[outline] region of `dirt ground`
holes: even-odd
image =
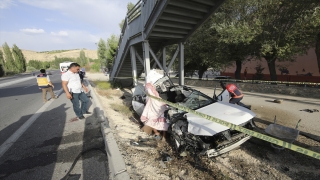
[[[235,179],[320,179],[320,161],[286,149],[277,153],[268,143],[258,139],[252,138],[237,149],[215,158],[207,158],[205,155],[199,158],[189,157],[181,157],[175,153],[174,149],[172,149],[171,142],[157,141],[151,137],[140,131],[139,125],[134,122],[138,119],[132,115],[126,116],[117,109],[112,106],[115,104],[122,104],[129,107],[131,103],[131,92],[127,89],[122,90],[114,90],[98,91],[105,111],[105,115],[107,116],[121,152],[125,160],[128,172],[132,179]],[[275,113],[274,109],[266,107],[257,107],[253,106],[252,109],[257,115],[255,121],[257,126],[254,130],[264,133],[263,129],[272,122],[270,115]],[[300,134],[295,144],[310,149],[320,153],[320,143]],[[281,119],[286,118],[293,118],[291,112],[279,112]],[[170,162],[164,162],[167,157],[171,158]]]

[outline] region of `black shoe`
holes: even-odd
[[[80,120],[86,119],[85,118],[83,115],[77,118],[81,119]]]
[[[93,114],[91,112],[87,111],[84,113],[82,114]]]

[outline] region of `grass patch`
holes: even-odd
[[[93,83],[95,84],[98,89],[103,90],[107,90],[112,88],[112,86],[110,82],[104,81],[94,81]]]
[[[111,106],[113,109],[114,110],[121,113],[122,114],[128,117],[129,117],[133,114],[132,113],[129,108],[129,107],[126,106],[122,104],[118,104],[112,103]]]
[[[107,97],[109,99],[113,99],[113,96],[119,97],[121,95],[121,91],[113,90],[112,89],[104,90],[97,89],[97,93],[102,96]]]

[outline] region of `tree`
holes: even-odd
[[[106,57],[107,55],[106,59],[107,61],[105,63],[107,66],[108,67],[113,64],[114,60],[118,47],[119,38],[116,35],[112,34],[107,40],[107,50]]]
[[[6,75],[5,63],[3,55],[3,53],[0,49],[0,77],[1,77]]]
[[[3,47],[4,54],[5,64],[7,71],[8,72],[18,72],[18,70],[13,58],[12,53],[7,43],[5,42],[2,47]]]
[[[125,22],[125,19],[121,19],[123,20],[119,23],[120,31],[122,31],[123,26]]]
[[[21,50],[14,44],[12,48],[12,53],[15,60],[15,65],[16,63],[17,70],[19,73],[27,71],[26,70],[26,60]]]
[[[318,33],[317,37],[315,50],[317,58],[318,65],[318,69],[320,73],[320,33]]]
[[[210,67],[219,68],[221,65],[219,61],[217,61],[216,55],[214,51],[216,48],[217,42],[218,42],[216,34],[214,29],[210,27],[212,22],[209,20],[202,25],[186,42],[185,45],[185,71],[189,71],[193,72],[194,70],[198,70],[198,74],[200,79],[202,78],[204,72]]]
[[[215,29],[218,41],[217,43],[216,54],[219,56],[218,59],[223,62],[227,65],[235,62],[236,65],[235,78],[240,80],[241,76],[242,63],[248,59],[254,50],[253,45],[254,39],[262,30],[259,22],[253,20],[256,18],[252,15],[258,10],[254,7],[258,6],[259,1],[255,0],[229,0],[224,3],[218,10],[216,14],[212,18],[212,24],[211,28]]]
[[[86,59],[85,53],[82,49],[80,52],[80,57],[79,58],[80,64],[81,66],[85,66],[87,63],[87,57]]]
[[[107,50],[105,41],[101,38],[100,39],[98,45],[98,52],[97,50],[98,54],[98,58],[100,62],[100,63],[104,63],[105,65],[107,58]]]
[[[136,5],[131,2],[130,1],[127,5],[127,12],[128,12],[133,9],[133,7]]]
[[[304,1],[294,0],[284,0],[276,3],[271,0],[266,1],[260,2],[262,6],[256,7],[259,9],[255,15],[256,21],[261,22],[261,26],[263,30],[255,39],[255,44],[257,48],[259,58],[264,58],[267,62],[270,74],[272,80],[276,81],[277,79],[275,61],[292,61],[296,55],[306,53],[315,43],[316,37],[320,29],[314,27],[319,27],[318,23],[320,16],[318,8],[319,8],[319,1],[315,0],[308,0]]]

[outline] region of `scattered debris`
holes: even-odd
[[[134,123],[140,126],[143,126],[143,123],[132,116],[128,118],[130,119],[129,120]]]
[[[304,109],[299,111],[303,111],[311,113],[315,112],[319,112],[319,110],[315,109]]]
[[[139,146],[140,144],[138,142],[134,142],[130,141],[130,144],[134,146]]]
[[[187,151],[184,151],[181,153],[180,154],[181,157],[185,157],[189,155],[188,154]]]
[[[269,143],[253,138],[252,137],[248,143],[244,143],[238,150],[231,151],[227,154],[213,158],[200,157],[197,163],[191,153],[184,151],[177,153],[175,148],[172,144],[154,140],[143,132],[139,132],[140,128],[129,119],[121,114],[114,111],[110,102],[120,104],[124,101],[131,102],[132,97],[126,96],[125,100],[120,100],[119,96],[112,95],[112,100],[105,97],[101,97],[107,115],[110,119],[110,127],[114,127],[117,123],[117,129],[113,129],[120,150],[127,165],[127,169],[132,179],[213,179],[274,179],[289,179],[293,177],[296,179],[318,179],[319,173],[320,161],[308,158],[293,151],[285,150],[281,152],[282,154],[273,153]],[[273,121],[266,118],[267,116],[280,110],[271,108],[257,104],[255,107],[261,120],[265,120],[267,124],[260,122],[257,123],[260,129],[265,129],[268,124]],[[320,143],[299,135],[297,141],[313,147],[309,150],[319,150]],[[168,153],[173,160],[169,162],[165,162],[164,153]],[[286,119],[294,119],[293,115],[284,111]],[[130,145],[130,141],[136,142],[140,144],[139,146]],[[284,124],[280,115],[279,124]],[[180,157],[180,154],[186,156],[188,157]],[[131,92],[125,89],[124,92]],[[306,168],[308,172],[303,172]]]
[[[137,142],[141,142],[142,141],[142,137],[140,136],[139,135],[136,139]]]
[[[164,161],[165,162],[169,162],[174,159],[169,156],[168,155]]]
[[[187,170],[183,170],[181,171],[180,171],[179,175],[182,176],[186,175],[187,174]]]
[[[75,117],[71,119],[70,122],[74,122],[79,120],[77,119],[79,118]]]
[[[275,99],[273,102],[281,104],[283,101],[282,99]]]
[[[163,161],[159,161],[161,167],[165,169],[167,168]]]

